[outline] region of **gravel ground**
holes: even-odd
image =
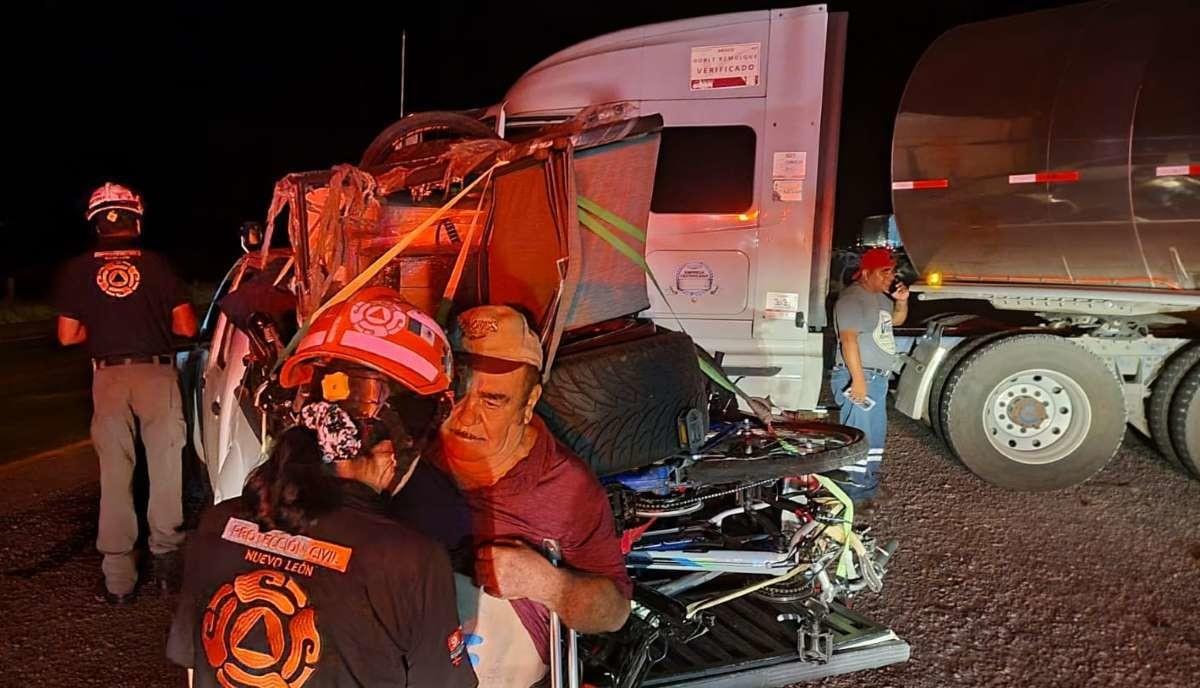
[[[1063,686],[1197,686],[1200,673],[1200,596],[1200,484],[1174,472],[1133,434],[1111,465],[1087,485],[1053,493],[1025,494],[1005,492],[981,482],[968,473],[923,426],[894,418],[884,481],[891,496],[875,518],[878,531],[901,541],[882,595],[859,599],[857,610],[888,624],[913,647],[908,664],[827,680],[818,685],[831,687]],[[0,469],[0,686],[181,686],[183,674],[165,661],[162,650],[170,614],[169,600],[146,597],[132,607],[112,608],[92,601],[100,565],[93,546],[97,492],[92,454],[86,446],[55,458]]]
[[[825,681],[822,686],[898,686],[916,688],[958,686],[1198,686],[1200,680],[1200,483],[1175,472],[1132,430],[1122,450],[1104,471],[1083,486],[1049,493],[1013,493],[993,487],[972,476],[926,428],[906,419],[893,419],[883,482],[891,496],[875,518],[878,531],[902,543],[880,596],[862,599],[856,610],[888,624],[911,645],[913,655],[907,664]]]

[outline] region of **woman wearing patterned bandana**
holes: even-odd
[[[168,656],[191,670],[195,686],[429,686],[470,687],[476,685],[457,619],[453,581],[447,553],[428,538],[387,518],[381,494],[403,485],[416,459],[408,429],[391,408],[376,409],[374,416],[352,416],[358,407],[321,401],[302,408],[299,424],[280,436],[268,460],[251,474],[241,498],[225,502],[208,511],[187,547],[183,593],[171,629]]]
[[[340,404],[321,401],[303,408],[299,425],[283,433],[268,459],[252,473],[241,496],[211,508],[186,546],[184,588],[170,633],[168,656],[193,672],[194,686],[390,686],[473,687],[476,683],[456,615],[454,583],[445,551],[429,539],[387,518],[382,495],[398,482],[402,486],[415,462],[408,431],[396,413],[386,406],[371,417],[354,417]]]

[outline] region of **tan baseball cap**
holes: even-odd
[[[539,337],[529,326],[524,316],[512,307],[500,305],[486,305],[472,308],[458,315],[457,326],[451,336],[453,351],[473,356],[518,364],[529,364],[540,370],[543,363],[543,353]]]

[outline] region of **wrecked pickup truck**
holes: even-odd
[[[663,121],[619,104],[596,108],[517,140],[502,140],[467,117],[444,113],[411,116],[386,132],[387,145],[374,145],[361,165],[288,175],[276,185],[264,247],[235,267],[212,315],[213,340],[199,357],[192,436],[218,501],[234,497],[293,399],[278,384],[274,371],[318,309],[369,286],[390,286],[413,305],[442,319],[479,303],[506,303],[524,310],[544,345],[546,388],[537,410],[555,434],[585,460],[606,485],[636,587],[630,621],[618,633],[578,637],[565,630],[550,670],[552,685],[780,685],[908,660],[909,647],[892,632],[846,608],[859,593],[879,591],[894,547],[854,520],[852,503],[822,474],[860,459],[867,451],[860,431],[794,415],[773,417],[762,403],[754,416],[741,413],[733,397],[739,391],[684,331],[667,330],[637,316],[649,307],[644,244]],[[273,304],[259,313],[235,303],[239,292]],[[271,249],[271,233],[286,228],[291,253]]]

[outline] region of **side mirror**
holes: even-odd
[[[249,342],[249,354],[251,359],[269,369],[274,366],[284,347],[274,322],[268,315],[257,312],[251,315],[249,325],[246,331]]]
[[[262,223],[255,221],[248,221],[242,223],[239,229],[239,235],[241,246],[244,252],[249,253],[261,249],[264,238],[264,232]]]

